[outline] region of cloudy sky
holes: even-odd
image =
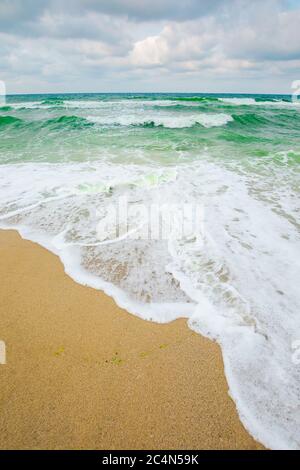
[[[152,91],[221,92],[242,92],[291,93],[291,81],[300,80],[300,0],[77,0],[0,0],[0,80],[5,80],[8,93],[53,92],[148,92]]]

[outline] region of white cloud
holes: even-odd
[[[268,73],[271,69],[279,74],[290,67],[295,68],[295,61],[300,60],[300,10],[291,12],[272,11],[273,15],[265,16],[261,19],[255,10],[255,15],[248,15],[254,11],[250,8],[245,22],[245,10],[240,17],[232,16],[231,21],[227,21],[222,17],[209,17],[178,23],[173,22],[164,27],[159,35],[147,37],[135,43],[130,57],[133,64],[140,67],[160,66],[165,67],[172,67],[173,72],[177,67],[181,70],[186,69],[195,72],[199,72],[210,69],[212,73],[226,73],[250,71],[262,73]]]
[[[151,66],[162,65],[168,60],[169,54],[169,45],[166,39],[162,36],[151,36],[144,39],[145,40],[138,41],[134,44],[132,52],[130,54],[130,58],[133,65],[142,66]]]
[[[229,88],[233,91],[250,91],[271,82],[274,91],[286,90],[291,81],[300,77],[300,8],[287,9],[285,0],[269,0],[248,2],[244,0],[201,2],[190,0],[183,1],[184,9],[177,7],[168,15],[167,2],[142,0],[110,1],[77,0],[71,3],[57,0],[28,1],[26,10],[23,3],[17,0],[0,2],[0,24],[4,25],[0,34],[0,78],[7,80],[8,91],[75,91],[80,83],[80,91],[104,90],[109,91],[127,90],[134,91],[180,89],[184,91],[222,91]]]

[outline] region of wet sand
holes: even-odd
[[[0,365],[0,449],[244,449],[262,449],[247,432],[239,420],[235,406],[228,393],[220,348],[214,343],[189,330],[184,319],[164,325],[143,321],[120,309],[111,298],[100,292],[77,284],[64,273],[63,266],[58,258],[36,244],[22,240],[15,231],[0,231],[0,340],[6,341],[7,365]]]

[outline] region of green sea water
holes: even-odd
[[[72,161],[88,161],[108,158],[112,161],[144,163],[156,162],[166,164],[172,164],[197,159],[204,152],[209,152],[212,157],[228,159],[233,158],[244,159],[277,157],[280,152],[295,152],[290,154],[291,161],[299,161],[300,137],[299,107],[293,104],[288,96],[235,96],[179,95],[158,94],[136,95],[32,95],[8,97],[6,105],[0,109],[0,163],[31,161],[65,162]],[[218,118],[223,115],[225,125],[219,125]]]
[[[219,342],[222,348],[226,374],[230,390],[244,425],[259,440],[271,448],[300,449],[300,370],[295,357],[300,339],[300,236],[299,232],[300,152],[300,102],[280,95],[136,94],[9,95],[0,110],[0,228],[16,228],[23,237],[36,241],[59,256],[68,274],[78,282],[104,291],[130,312],[147,320],[166,322],[185,316],[190,328]],[[151,239],[141,235],[146,217],[137,211],[140,205],[147,208],[164,205],[200,207],[202,212],[201,229],[183,237]],[[127,221],[125,237],[114,238],[113,234],[125,227],[111,216],[123,197],[133,211]],[[173,233],[178,233],[179,221]]]

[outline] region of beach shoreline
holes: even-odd
[[[190,330],[183,318],[168,324],[158,324],[139,319],[118,307],[112,299],[101,292],[75,283],[65,272],[59,258],[33,242],[23,240],[16,231],[0,230],[1,270],[0,304],[1,318],[0,340],[5,341],[7,363],[0,366],[1,387],[0,404],[0,449],[7,449],[260,449],[264,448],[250,436],[241,424],[234,404],[228,394],[228,387],[225,377],[221,351],[218,345]]]

